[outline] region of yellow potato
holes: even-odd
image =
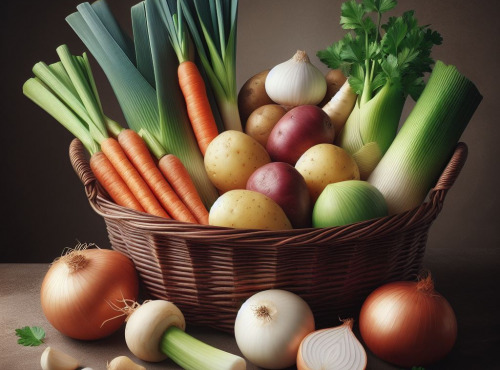
[[[354,159],[342,148],[332,144],[319,144],[310,148],[300,157],[295,166],[298,171],[305,179],[312,200],[315,202],[321,193],[328,184],[348,180],[360,180],[360,173],[358,167]]]
[[[247,181],[251,174],[258,168],[270,162],[269,155],[263,146],[250,136],[242,132],[233,130],[228,130],[218,135],[209,145],[206,150],[204,160],[205,168],[209,178],[215,187],[223,192],[235,189],[245,189]]]
[[[256,140],[265,147],[271,131],[277,122],[285,115],[286,111],[283,107],[277,104],[266,104],[253,111],[248,118],[245,128],[245,132]]]
[[[275,201],[263,194],[255,191],[240,189],[229,191],[220,196],[211,207],[209,215],[209,224],[212,225],[236,228],[274,230],[283,230],[292,228],[291,223],[280,206]]]

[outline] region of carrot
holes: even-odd
[[[200,197],[198,192],[187,170],[179,158],[172,154],[166,154],[160,158],[158,166],[165,177],[180,198],[187,206],[200,224],[207,225],[208,223],[208,212]]]
[[[185,99],[187,111],[200,151],[204,155],[207,147],[210,143],[218,134],[218,130],[206,92],[205,84],[196,64],[191,61],[187,60],[179,64],[178,71],[178,76],[179,84]]]
[[[173,219],[186,222],[197,223],[196,219],[191,212],[181,200],[161,173],[149,151],[147,146],[141,137],[134,131],[130,129],[124,129],[118,135],[118,141],[127,157],[139,173],[163,207]]]
[[[171,218],[162,207],[149,187],[134,166],[129,160],[118,141],[115,139],[110,137],[101,141],[101,149],[126,184],[137,199],[146,212],[155,215],[166,218]]]
[[[335,129],[336,138],[338,137],[346,122],[353,109],[356,102],[357,96],[352,89],[349,84],[347,79],[343,84],[339,90],[323,108],[322,108],[327,114],[330,118]]]
[[[97,152],[90,157],[90,166],[94,174],[99,182],[115,202],[116,204],[136,210],[141,212],[145,212],[143,208],[110,162],[103,152]]]

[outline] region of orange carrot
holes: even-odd
[[[187,170],[179,158],[172,154],[168,154],[161,157],[158,165],[162,173],[183,202],[190,210],[200,224],[207,225],[208,223],[208,212],[200,197],[198,192]]]
[[[149,187],[134,166],[129,160],[118,141],[113,138],[105,138],[101,143],[101,149],[116,170],[147,213],[166,218],[171,218],[162,207]]]
[[[170,185],[159,170],[144,141],[136,132],[130,129],[124,129],[118,135],[118,141],[123,150],[128,158],[152,191],[160,203],[173,219],[186,222],[197,223],[196,219],[191,212],[177,195]]]
[[[218,130],[206,92],[204,81],[195,63],[191,61],[185,61],[179,64],[178,71],[178,78],[181,89],[185,99],[188,115],[201,152],[204,156],[207,147],[210,143],[218,134]]]
[[[90,166],[94,174],[99,182],[108,193],[113,200],[119,205],[133,209],[138,211],[145,212],[143,208],[127,186],[109,160],[103,152],[96,152],[90,159]]]

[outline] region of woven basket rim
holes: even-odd
[[[184,239],[200,240],[208,238],[216,238],[233,239],[239,243],[246,243],[251,244],[258,240],[274,240],[276,246],[284,244],[288,246],[306,241],[313,244],[316,239],[322,242],[328,239],[334,240],[339,242],[367,237],[382,237],[388,233],[420,227],[433,221],[442,209],[447,192],[453,185],[466,161],[468,150],[467,145],[462,142],[458,143],[450,160],[435,185],[430,191],[426,201],[414,209],[398,214],[365,221],[343,226],[322,228],[306,228],[274,231],[270,230],[245,229],[187,223],[171,219],[166,219],[120,206],[112,201],[98,182],[90,168],[88,156],[81,142],[74,138],[70,145],[69,153],[72,166],[85,187],[87,197],[94,211],[103,217],[109,219],[117,219],[122,222],[138,229],[161,235],[175,235],[181,233]]]

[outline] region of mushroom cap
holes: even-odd
[[[160,345],[162,337],[166,330],[171,326],[175,326],[184,331],[185,329],[185,320],[183,314],[176,305],[171,302],[163,300],[152,300],[144,303],[129,316],[125,329],[125,339],[128,347],[133,354],[139,359],[150,362],[158,362],[168,358],[160,349]]]

